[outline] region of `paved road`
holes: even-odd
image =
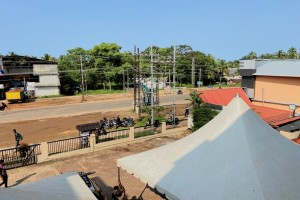
[[[118,100],[109,100],[93,102],[89,102],[76,104],[57,106],[45,107],[39,108],[35,108],[23,110],[6,110],[0,113],[0,123],[5,123],[19,121],[39,119],[48,118],[68,116],[74,116],[84,114],[97,112],[123,110],[132,108],[132,99],[122,99]],[[173,98],[172,94],[167,96],[160,96],[160,105],[168,105],[173,104]],[[189,102],[185,99],[189,99],[189,95],[185,94],[181,95],[175,95],[175,103],[185,103]]]

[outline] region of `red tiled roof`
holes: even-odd
[[[207,90],[199,94],[203,102],[216,105],[226,106],[232,99],[238,93],[243,100],[262,118],[265,122],[274,127],[287,123],[298,120],[300,119],[300,117],[295,117],[291,118],[292,112],[292,111],[283,110],[272,108],[253,105],[245,93],[242,88],[227,88],[223,89],[217,89]]]
[[[295,138],[297,139],[293,139],[291,140],[298,144],[300,144],[300,138]]]
[[[250,106],[253,104],[251,102],[245,93],[242,88],[225,88],[223,89],[217,89],[207,90],[202,93],[200,93],[200,98],[201,98],[203,102],[212,104],[226,106],[238,93],[242,99]]]
[[[252,105],[253,110],[267,123],[271,125],[272,126],[276,126],[274,127],[290,122],[295,121],[300,119],[300,117],[291,117],[293,113],[292,111],[283,110],[279,109],[272,108],[259,106],[255,105]]]

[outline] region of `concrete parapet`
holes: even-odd
[[[162,122],[162,131],[161,129],[162,133],[161,131],[162,134],[166,133],[166,122]]]
[[[89,138],[90,150],[90,151],[94,151],[95,146],[96,142],[96,138],[95,134],[91,134]]]
[[[187,127],[183,127],[171,129],[166,130],[166,124],[164,121],[162,124],[162,133],[152,135],[138,138],[134,139],[134,127],[130,128],[129,136],[130,137],[121,139],[104,142],[103,142],[96,144],[96,136],[92,133],[89,138],[90,146],[89,148],[79,149],[72,151],[57,154],[49,156],[48,146],[48,142],[43,142],[40,147],[41,153],[38,157],[38,163],[51,160],[54,159],[72,156],[76,155],[83,154],[90,152],[98,151],[104,149],[112,147],[119,145],[137,142],[140,141],[149,139],[159,137],[163,135],[183,133],[181,132],[187,130]]]
[[[132,140],[134,140],[135,136],[135,128],[134,127],[130,127],[129,135],[129,139]]]
[[[42,162],[47,161],[49,156],[48,147],[48,143],[46,142],[42,142],[40,146],[40,149],[41,153],[38,157],[38,162]]]

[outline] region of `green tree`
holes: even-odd
[[[293,59],[297,59],[298,57],[297,49],[294,47],[292,47],[288,49],[288,58]]]
[[[218,113],[217,111],[209,108],[200,106],[200,107],[197,108],[193,110],[193,126],[192,131],[196,131],[197,130],[206,124],[214,118]]]
[[[283,50],[279,50],[279,51],[275,53],[277,59],[285,59],[286,58],[286,54]]]
[[[261,54],[259,57],[259,58],[264,59],[276,59],[276,55],[275,54],[267,53],[265,54]]]
[[[62,94],[70,94],[70,95],[74,94],[75,90],[81,85],[80,81],[81,79],[80,72],[80,68],[81,62],[80,57],[83,57],[82,62],[84,67],[88,72],[88,67],[89,67],[87,59],[86,60],[87,53],[84,49],[80,48],[74,48],[76,49],[71,49],[67,51],[67,54],[59,57],[58,62],[58,68],[60,72],[60,75],[61,89]]]
[[[40,58],[46,61],[56,61],[56,58],[51,56],[50,54],[46,53],[45,52],[44,56],[43,56]]]
[[[101,43],[101,44],[94,46],[90,51],[89,49],[90,61],[91,65],[98,69],[98,71],[102,72],[102,78],[104,81],[108,81],[109,87],[111,90],[112,82],[113,78],[117,75],[118,70],[116,68],[120,67],[122,64],[122,53],[120,52],[121,48],[122,47],[114,43]],[[105,85],[105,82],[102,83]]]
[[[257,59],[258,57],[256,53],[252,51],[249,53],[249,54],[241,58],[244,60]]]
[[[201,103],[202,101],[199,94],[195,91],[192,91],[190,94],[190,104],[193,110],[201,106]]]

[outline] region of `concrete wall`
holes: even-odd
[[[282,131],[278,132],[285,137],[291,140],[291,139],[295,139],[299,137],[300,131],[290,132]]]
[[[53,87],[48,86],[46,87],[36,87],[35,90],[35,96],[38,97],[46,96],[59,95],[60,93],[60,91],[58,87],[56,86],[51,86]]]
[[[33,70],[34,75],[38,75],[39,77],[39,82],[37,83],[35,83],[35,95],[36,97],[45,96],[58,95],[60,94],[59,85],[60,87],[60,82],[58,76],[58,70],[57,65],[52,65],[46,64],[48,65],[34,65]]]
[[[257,76],[255,83],[255,90],[254,95],[253,104],[261,106],[276,108],[285,110],[289,110],[289,104],[296,104],[298,107],[296,112],[300,112],[300,77],[281,77],[261,76]]]
[[[41,87],[54,86],[58,86],[56,87],[60,86],[60,82],[58,76],[56,75],[40,75],[39,78],[39,82],[37,83],[35,83],[35,87]]]
[[[18,74],[22,73],[20,74],[28,74],[26,73],[31,74],[33,71],[33,67],[31,66],[11,66],[9,67],[4,67],[4,70],[6,74],[14,74],[14,73]]]
[[[56,64],[34,64],[33,67],[33,71],[34,75],[48,75],[50,74],[54,75],[58,75],[58,69]]]
[[[155,134],[153,135],[136,138],[134,138],[135,127],[130,127],[129,137],[127,138],[111,141],[96,144],[96,138],[94,134],[91,134],[89,138],[90,147],[84,149],[76,150],[69,152],[57,154],[49,156],[48,147],[48,143],[46,142],[41,143],[40,149],[41,153],[38,157],[38,163],[39,163],[59,158],[62,158],[71,156],[75,155],[84,154],[90,152],[98,151],[104,149],[112,147],[115,147],[116,145],[120,145],[128,143],[132,143],[140,141],[147,140],[154,138],[159,137],[170,134],[174,134],[181,133],[187,129],[187,127],[174,128],[172,129],[167,130],[166,127],[166,122],[162,123],[162,132],[159,134]]]

